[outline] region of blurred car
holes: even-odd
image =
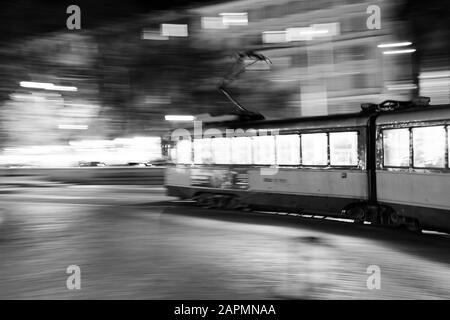
[[[147,166],[164,166],[170,163],[165,159],[158,159],[150,161],[145,164]]]
[[[129,162],[125,165],[129,166],[140,167],[145,167],[146,165],[146,163],[138,162]]]
[[[105,167],[106,165],[105,163],[96,161],[93,161],[89,162],[79,162],[79,166],[82,167]]]

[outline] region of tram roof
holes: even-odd
[[[413,122],[446,120],[450,120],[450,105],[437,105],[420,108],[413,108],[382,113],[378,116],[377,120],[377,124],[386,124],[398,122]]]
[[[369,118],[373,113],[364,112],[340,114],[336,114],[317,116],[265,120],[247,121],[238,121],[219,123],[208,123],[203,126],[210,128],[211,127],[241,128],[246,129],[255,127],[268,129],[272,128],[281,129],[289,129],[298,128],[300,124],[302,129],[317,128],[338,128],[366,126]],[[377,124],[384,124],[396,122],[410,122],[430,121],[450,119],[450,105],[432,105],[434,106],[416,107],[391,111],[383,111],[377,114]]]
[[[275,129],[282,130],[297,129],[336,128],[359,127],[366,126],[369,117],[375,113],[363,112],[356,113],[336,114],[317,116],[278,119],[245,121],[238,121],[216,122],[202,123],[203,129],[214,128],[247,129]],[[376,124],[386,124],[400,122],[413,122],[446,120],[450,119],[450,105],[434,105],[436,106],[419,107],[390,111],[385,111],[378,113]],[[192,129],[192,125],[185,129]]]
[[[239,129],[237,128],[248,129],[252,128],[277,129],[293,129],[301,127],[302,129],[317,128],[330,128],[351,127],[366,126],[369,115],[367,113],[359,112],[360,113],[340,114],[336,114],[320,116],[302,117],[278,119],[247,121],[238,121],[218,123],[207,123],[203,126],[207,128],[217,127]]]

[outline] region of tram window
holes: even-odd
[[[176,149],[176,163],[181,164],[188,164],[192,163],[192,156],[191,141],[189,140],[181,140],[177,142]]]
[[[231,162],[234,164],[252,164],[252,141],[251,137],[235,137],[231,139]]]
[[[327,165],[327,133],[314,133],[312,134],[301,134],[302,165]]]
[[[210,137],[204,139],[194,139],[194,163],[199,164],[207,164],[212,163],[211,141]]]
[[[445,154],[446,134],[444,126],[434,126],[432,127],[412,128],[413,138],[413,161],[414,167],[423,168],[443,168],[445,165]]]
[[[215,138],[211,140],[211,144],[213,163],[218,164],[230,164],[231,160],[230,147],[230,138]]]
[[[330,164],[333,165],[356,166],[358,162],[358,148],[357,150],[358,132],[335,132],[330,134]]]
[[[300,139],[298,135],[294,134],[290,134],[288,135],[280,135],[276,136],[276,150],[277,158],[276,156],[277,164],[282,165],[300,165]]]
[[[383,130],[383,139],[384,161],[384,166],[401,167],[408,167],[410,155],[409,154],[409,129],[390,129],[388,130]]]
[[[252,142],[254,159],[254,164],[266,165],[270,165],[275,164],[275,141],[274,136],[256,136],[252,138]]]

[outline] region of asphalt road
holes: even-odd
[[[442,234],[414,234],[409,232],[329,220],[236,211],[206,210],[165,196],[163,188],[130,186],[84,186],[51,184],[42,186],[6,188],[0,189],[0,299],[271,299],[275,298],[332,299],[450,299],[450,236]],[[69,290],[65,284],[69,275],[65,271],[69,265],[79,265],[81,289]],[[380,271],[380,289],[367,289],[367,267],[376,265]]]

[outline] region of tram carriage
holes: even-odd
[[[391,217],[396,223],[399,217],[408,217],[421,228],[450,232],[450,105],[445,105],[401,112],[396,112],[381,114],[376,121],[376,162],[376,199],[379,204],[388,206],[391,210]]]
[[[450,106],[415,107],[391,111],[367,111],[359,113],[279,120],[240,121],[206,125],[200,137],[189,129],[189,135],[177,141],[172,152],[176,164],[165,169],[165,182],[168,195],[196,200],[199,205],[210,207],[233,208],[246,208],[301,213],[310,213],[327,216],[351,218],[356,222],[405,226],[413,230],[428,229],[450,232],[450,181],[449,156]]]

